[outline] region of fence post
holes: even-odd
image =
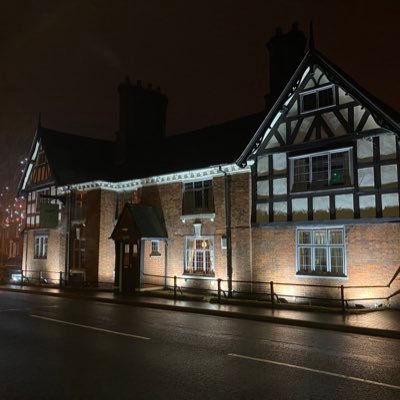
[[[274,286],[273,281],[270,281],[270,285],[271,299],[271,307],[274,308]]]
[[[24,277],[23,271],[21,268],[21,277],[20,286],[23,287],[23,283]]]
[[[221,278],[219,278],[218,281],[218,302],[222,301],[221,300]]]
[[[341,303],[342,311],[344,314],[345,310],[345,306],[344,291],[344,287],[342,284],[340,288],[341,290]]]
[[[62,285],[62,271],[60,271],[59,274],[59,286],[61,289]]]
[[[177,299],[177,278],[175,274],[174,279],[174,301],[178,300]]]

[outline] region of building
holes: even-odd
[[[270,105],[266,111],[176,137],[165,137],[166,98],[159,90],[126,81],[120,85],[120,126],[115,142],[101,141],[49,130],[38,125],[28,163],[18,191],[27,195],[27,221],[23,267],[27,275],[40,271],[51,279],[57,279],[61,271],[66,280],[83,280],[94,283],[113,282],[126,293],[145,284],[170,285],[175,275],[181,285],[215,290],[218,278],[227,292],[263,293],[270,280],[280,284],[285,298],[337,298],[341,285],[346,285],[346,299],[368,299],[379,303],[399,286],[398,278],[388,287],[400,264],[399,148],[400,116],[364,90],[352,79],[315,49],[311,39],[308,52],[301,58],[305,44],[304,35],[295,28],[287,35],[278,34],[268,43],[271,59],[271,80],[284,79],[287,85],[270,85],[281,91],[265,98]]]

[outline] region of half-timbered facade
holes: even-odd
[[[368,94],[342,71],[314,49],[310,49],[285,89],[238,161],[242,165],[252,165],[252,209],[251,218],[253,230],[253,274],[280,282],[317,284],[323,279],[332,284],[363,285],[387,285],[400,263],[399,251],[399,133],[398,115]]]

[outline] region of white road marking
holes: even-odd
[[[34,307],[20,308],[16,308],[4,309],[0,310],[0,313],[5,312],[20,312],[31,311],[35,309],[44,308],[55,308],[60,307],[56,305],[54,306],[42,306]]]
[[[271,360],[252,357],[233,353],[229,353],[228,356],[250,360],[260,362],[282,366],[316,373],[331,376],[337,377],[349,380],[371,384],[386,387],[393,389],[400,390],[400,386],[393,385],[361,378],[335,373],[316,369],[304,367],[296,365],[275,361]]]
[[[36,318],[58,323],[89,329],[102,332],[114,334],[123,336],[130,337],[137,339],[146,340],[150,340],[150,338],[121,332],[90,326],[79,324],[61,320],[31,314],[30,316],[34,318]]]

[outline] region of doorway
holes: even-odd
[[[120,250],[119,252],[120,256],[120,260],[119,264],[120,268],[120,290],[122,294],[129,294],[135,292],[135,289],[140,289],[140,245],[136,242],[119,242]]]

